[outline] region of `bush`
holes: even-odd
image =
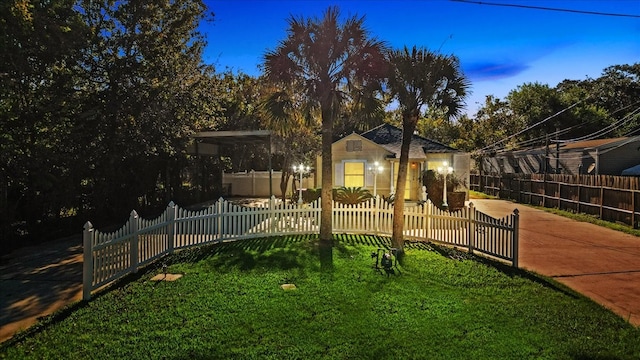
[[[306,203],[310,203],[315,201],[320,198],[321,194],[321,190],[322,189],[319,188],[315,189],[307,189],[302,191],[303,201]]]
[[[362,203],[367,201],[373,197],[369,190],[359,187],[345,187],[343,186],[334,190],[333,196],[334,200],[343,204],[354,205]]]
[[[429,198],[433,204],[442,209],[443,197],[443,175],[438,174],[435,170],[428,170],[423,172],[423,184],[426,188],[427,193]],[[455,173],[447,176],[447,192],[450,193],[456,191],[462,184],[455,174]]]

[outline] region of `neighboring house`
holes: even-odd
[[[333,177],[333,186],[362,187],[380,195],[388,196],[398,192],[394,189],[398,170],[402,139],[402,129],[388,124],[384,124],[361,134],[353,133],[333,143],[332,147]],[[409,154],[409,163],[406,187],[403,192],[406,199],[411,200],[421,200],[422,188],[422,172],[428,170],[435,170],[446,162],[454,169],[454,175],[466,186],[469,182],[469,155],[465,153],[440,143],[414,134],[412,138]],[[321,172],[317,171],[316,187],[321,185]],[[321,169],[321,158],[318,157],[316,169]],[[381,170],[376,173],[374,165],[377,161]]]
[[[599,175],[621,175],[623,171],[636,165],[640,162],[640,136],[630,137],[614,138],[583,141],[561,144],[528,150],[510,151],[484,158],[482,164],[484,172],[505,174],[514,173],[530,174],[535,173],[590,174]]]

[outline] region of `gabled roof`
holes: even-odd
[[[390,155],[393,155],[393,152],[391,152],[383,146],[380,145],[369,139],[364,137],[361,135],[354,132],[353,133],[346,136],[338,140],[333,143],[334,146],[342,142],[354,139],[360,139],[372,144],[375,146],[379,147],[386,151],[390,153]]]
[[[400,157],[402,138],[402,129],[389,124],[383,124],[361,134],[364,138],[378,144],[394,154],[396,158]],[[414,134],[412,137],[409,154],[409,159],[425,159],[427,153],[443,153],[460,152],[458,150],[443,144]]]

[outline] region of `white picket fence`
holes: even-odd
[[[297,234],[318,234],[320,224],[320,199],[310,204],[282,204],[272,196],[266,207],[248,207],[236,205],[221,198],[211,206],[196,212],[180,208],[172,202],[160,216],[152,220],[141,219],[134,210],[125,225],[117,231],[108,233],[94,229],[90,222],[85,223],[83,237],[84,250],[83,287],[83,299],[89,299],[92,291],[130,273],[135,273],[141,267],[175,250],[204,244],[253,238]],[[404,236],[406,240],[434,242],[464,248],[469,251],[510,262],[514,267],[518,267],[518,211],[501,219],[493,218],[477,210],[472,204],[456,212],[442,211],[429,202],[422,205],[406,206],[404,213]],[[333,233],[347,233],[392,236],[393,206],[380,198],[375,198],[359,205],[349,205],[333,202]]]

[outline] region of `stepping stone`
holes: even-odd
[[[296,284],[283,284],[280,286],[283,290],[288,291],[295,290],[297,289],[295,285]]]
[[[160,273],[162,274],[158,274],[151,279],[151,281],[175,281],[182,277],[184,275],[180,274],[165,274],[167,275]]]

